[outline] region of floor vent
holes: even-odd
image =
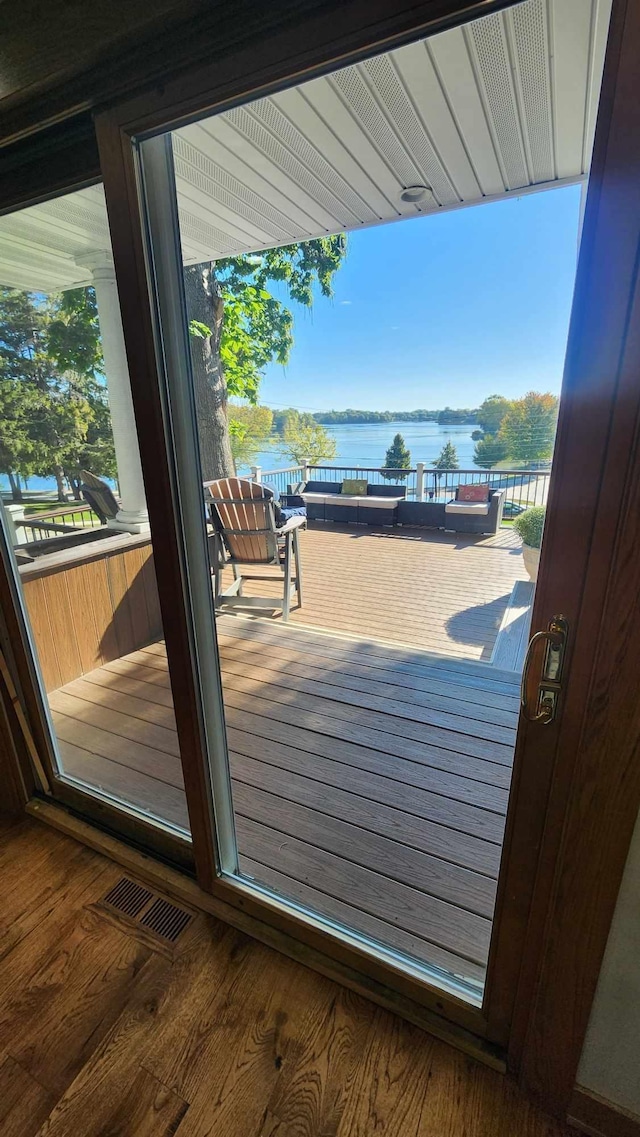
[[[142,910],[147,906],[153,895],[151,891],[136,883],[126,878],[121,878],[105,897],[103,903],[133,918],[137,917]]]
[[[192,921],[194,917],[193,913],[176,905],[141,885],[127,878],[121,878],[105,896],[101,902],[102,906],[123,916],[133,923],[136,927],[154,935],[167,944],[174,944]]]
[[[192,918],[190,913],[161,898],[157,898],[140,919],[141,924],[169,942],[175,942],[190,922]]]

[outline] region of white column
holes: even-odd
[[[107,522],[109,528],[137,533],[147,531],[149,524],[129,375],[115,274],[112,258],[110,252],[97,252],[76,257],[77,263],[89,267],[92,273],[92,282],[95,289],[116,459],[121,505],[116,518]]]

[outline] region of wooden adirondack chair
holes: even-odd
[[[298,607],[302,605],[299,531],[306,523],[305,517],[292,517],[281,526],[277,526],[275,506],[262,485],[243,478],[233,477],[203,483],[213,531],[209,540],[211,562],[214,579],[214,598],[216,606],[281,607],[283,621],[288,621],[291,598],[291,584],[295,585]],[[243,580],[273,580],[273,576],[241,572],[240,565],[276,565],[283,570],[283,600],[243,595]],[[221,590],[221,572],[226,565],[232,565],[235,580],[227,590]]]

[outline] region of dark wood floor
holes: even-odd
[[[283,894],[411,956],[481,985],[486,965],[510,778],[518,705],[517,676],[480,663],[442,659],[373,642],[356,641],[224,615],[217,621],[241,871]],[[181,827],[188,825],[164,645],[155,644],[99,668],[49,695],[65,771]]]
[[[3,1137],[371,1137],[566,1137],[568,1133],[525,1100],[510,1081],[339,986],[205,915],[198,916],[171,951],[122,920],[106,914],[98,903],[121,875],[120,868],[67,837],[27,820],[12,827],[0,827],[0,1128]]]

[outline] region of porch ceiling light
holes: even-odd
[[[424,185],[414,185],[404,188],[400,193],[400,200],[406,203],[417,204],[423,201],[430,191],[428,187]]]

